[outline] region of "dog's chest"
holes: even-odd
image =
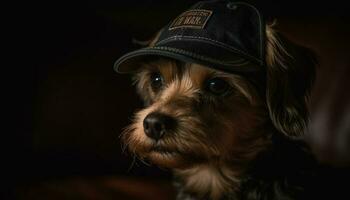
[[[177,191],[176,198],[176,200],[211,200],[211,198],[207,195],[203,197],[200,197],[200,198],[193,194],[188,193],[185,188],[183,184],[179,179],[175,179],[174,181],[174,185]],[[226,194],[221,198],[217,200],[238,200],[238,199],[235,194]]]

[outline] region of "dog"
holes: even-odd
[[[150,58],[144,58],[137,61],[137,69],[134,69],[134,81],[138,93],[145,103],[145,107],[136,113],[131,125],[126,128],[122,136],[125,147],[139,158],[155,164],[161,167],[171,169],[174,173],[174,184],[178,191],[177,200],[202,199],[220,200],[227,199],[244,200],[297,199],[332,198],[335,191],[329,184],[331,179],[338,178],[320,166],[303,139],[309,119],[307,105],[311,88],[314,82],[317,63],[315,57],[311,51],[288,40],[275,30],[273,25],[267,24],[263,26],[264,34],[264,70],[248,72],[240,71],[233,73],[221,68],[217,68],[200,61],[193,62],[168,56],[151,54]],[[203,10],[191,12],[188,23],[192,25],[205,18],[192,18],[198,16],[210,16]],[[187,11],[169,25],[171,30],[174,25],[185,26],[180,19],[189,15]],[[149,43],[149,48],[155,47],[163,30]],[[245,66],[254,68],[254,62],[245,62]]]

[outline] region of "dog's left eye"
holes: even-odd
[[[153,73],[151,76],[151,85],[153,89],[158,89],[162,87],[163,83],[163,77],[158,73]]]
[[[230,92],[230,87],[228,83],[224,80],[219,78],[214,78],[209,80],[208,80],[206,84],[206,90],[215,95],[222,96],[228,94],[229,90]]]

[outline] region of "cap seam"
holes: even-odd
[[[171,47],[163,46],[161,47],[153,47],[149,49],[153,49],[164,50],[170,51],[176,53],[184,54],[185,55],[204,60],[211,62],[218,63],[224,65],[231,64],[235,64],[239,63],[243,65],[243,64],[247,64],[248,62],[247,60],[242,58],[237,62],[231,61],[223,62],[219,60],[211,58],[204,56],[191,52],[184,50]],[[241,61],[246,61],[242,63]],[[145,51],[147,49],[146,47]]]
[[[245,2],[236,2],[236,4],[242,4],[250,7],[253,8],[258,16],[259,20],[258,19],[259,23],[259,34],[260,38],[259,36],[260,44],[260,58],[262,59],[266,59],[264,58],[263,49],[263,41],[262,34],[263,36],[262,29],[262,23],[261,25],[262,18],[258,9],[254,6]]]
[[[208,62],[213,64],[214,65],[219,65],[227,67],[240,67],[246,65],[250,63],[250,61],[242,58],[237,62],[230,61],[226,62],[223,62],[219,60],[213,59],[209,57],[205,57],[197,54],[180,49],[169,47],[163,46],[165,47],[150,47],[141,49],[135,52],[129,52],[131,53],[125,55],[116,61],[114,65],[114,69],[119,72],[125,72],[124,70],[120,70],[122,63],[123,63],[127,60],[131,59],[132,57],[144,55],[145,55],[146,52],[148,55],[169,56],[173,58],[181,60],[182,59],[176,56],[178,56],[186,58],[194,61],[194,63],[196,59],[199,62]],[[252,69],[248,69],[242,68],[238,70],[233,68],[231,69],[227,68],[226,70],[232,71],[249,72],[255,71],[259,71],[259,69],[258,68]],[[207,66],[210,67],[210,65]],[[176,54],[171,54],[174,53]]]
[[[160,41],[155,45],[159,45],[172,41],[184,39],[191,40],[208,40],[206,41],[215,45],[219,45],[219,46],[224,48],[234,53],[240,53],[244,55],[244,56],[248,56],[251,59],[253,59],[262,64],[262,61],[261,61],[257,59],[253,56],[244,52],[229,45],[223,43],[219,41],[204,37],[192,36],[190,36],[176,35]]]

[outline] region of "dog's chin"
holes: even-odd
[[[142,148],[142,151],[136,151],[137,154],[142,158],[162,168],[176,169],[181,168],[185,168],[189,163],[187,159],[185,159],[185,156],[177,151],[153,146],[154,147],[146,147]]]
[[[147,153],[146,158],[154,164],[158,165],[160,167],[169,168],[173,169],[174,168],[179,168],[183,167],[185,163],[184,160],[180,154],[176,152],[167,151],[151,150],[151,151]]]
[[[185,169],[197,164],[200,163],[206,162],[205,158],[200,157],[200,155],[194,154],[193,151],[185,152],[179,152],[176,148],[172,147],[160,146],[150,143],[139,143],[136,145],[129,145],[129,150],[135,153],[142,159],[158,166],[162,168],[175,169]]]
[[[177,169],[182,169],[192,165],[193,163],[193,156],[191,156],[190,152],[179,152],[176,148],[177,144],[168,145],[170,146],[156,144],[156,143],[146,139],[141,139],[137,140],[134,134],[129,134],[124,137],[125,144],[128,144],[129,151],[134,153],[138,155],[138,157],[142,159],[158,166],[162,168]]]

